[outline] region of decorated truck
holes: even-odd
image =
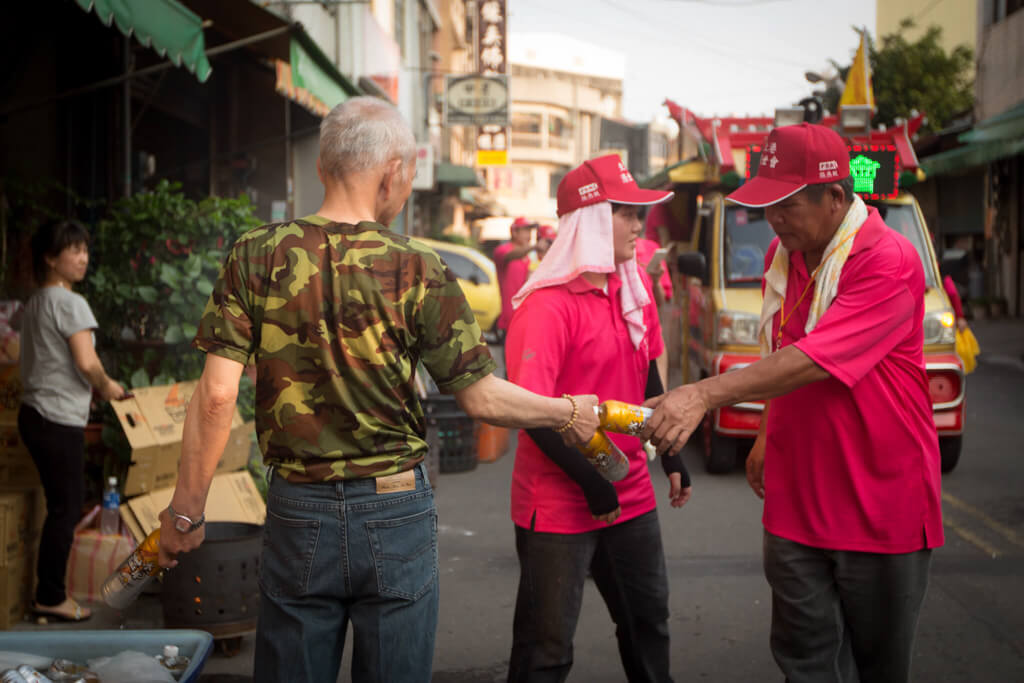
[[[757,172],[762,142],[779,118],[703,119],[681,109],[680,124],[703,142],[703,156],[681,163],[648,184],[670,185],[677,191],[676,206],[668,209],[682,225],[675,241],[663,229],[660,238],[674,242],[676,275],[683,288],[679,350],[682,381],[692,381],[745,367],[759,358],[758,326],[761,303],[761,281],[766,251],[775,236],[762,210],[725,202],[725,195]],[[904,189],[921,178],[910,138],[922,122],[919,115],[889,130],[854,129],[840,124],[835,117],[825,117],[820,124],[836,128],[847,141],[855,191],[871,206],[877,207],[888,226],[904,235],[915,247],[921,259],[926,279],[924,353],[944,473],[953,469],[959,460],[965,419],[965,372],[954,348],[956,318],[944,290],[932,242],[917,200]],[[750,401],[708,412],[701,429],[701,444],[707,471],[718,474],[730,471],[747,456],[759,425],[764,404]]]

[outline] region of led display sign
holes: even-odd
[[[854,191],[864,199],[877,200],[894,198],[898,193],[898,180],[900,169],[897,150],[894,145],[848,145],[850,156],[850,171],[854,181]],[[750,145],[747,150],[746,171],[747,180],[756,175],[760,162],[762,147],[758,145]]]

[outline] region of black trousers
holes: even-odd
[[[837,551],[810,547],[764,532],[764,565],[766,577],[772,589],[771,650],[788,683],[906,683],[910,681],[914,642],[920,611],[926,592],[932,551],[927,549],[901,554]]]
[[[37,569],[38,584],[36,592],[36,604],[51,606],[59,604],[66,599],[65,583],[67,562],[74,536],[74,528],[80,517],[84,500],[84,428],[62,425],[48,420],[31,406],[22,404],[18,417],[19,432],[32,457],[40,476],[46,498],[47,516],[42,530]]]
[[[616,626],[616,636],[626,679],[631,683],[672,681],[669,671],[668,582],[657,511],[652,511],[629,521],[594,531],[576,534],[541,533],[516,526],[516,544],[521,570],[513,628],[513,641],[508,679],[511,683],[561,682],[567,678],[573,662],[573,639],[578,620],[588,568]]]

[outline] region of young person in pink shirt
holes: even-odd
[[[630,461],[628,475],[612,484],[575,449],[567,446],[553,429],[530,429],[520,434],[511,487],[511,511],[521,572],[514,621],[508,681],[564,681],[573,663],[573,640],[588,570],[591,574],[614,622],[626,678],[630,681],[669,681],[668,583],[654,493],[641,440],[634,437],[608,434]],[[664,391],[654,363],[664,349],[650,282],[642,278],[635,259],[635,242],[642,229],[637,206],[668,200],[672,193],[641,190],[615,154],[588,161],[567,174],[558,187],[559,232],[543,260],[512,301],[516,308],[505,344],[509,379],[530,390],[572,394],[584,387],[602,400],[615,399],[637,404]],[[690,479],[678,454],[661,460],[670,481],[671,505],[680,508],[690,496]]]
[[[684,386],[647,403],[656,409],[644,434],[661,450],[680,448],[709,409],[768,398],[759,435],[747,461],[747,478],[755,493],[764,499],[764,569],[773,594],[770,648],[790,683],[828,681],[909,682],[914,635],[928,580],[931,549],[943,545],[940,499],[940,460],[923,357],[924,273],[916,249],[853,193],[847,146],[837,133],[817,125],[777,127],[768,137],[756,177],[728,197],[737,204],[766,208],[766,218],[778,236],[767,253],[760,331],[763,359],[743,369]]]

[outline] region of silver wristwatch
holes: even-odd
[[[203,514],[196,520],[175,511],[169,502],[167,510],[170,515],[173,518],[175,529],[181,533],[189,533],[194,531],[203,525],[205,521],[205,514]]]

